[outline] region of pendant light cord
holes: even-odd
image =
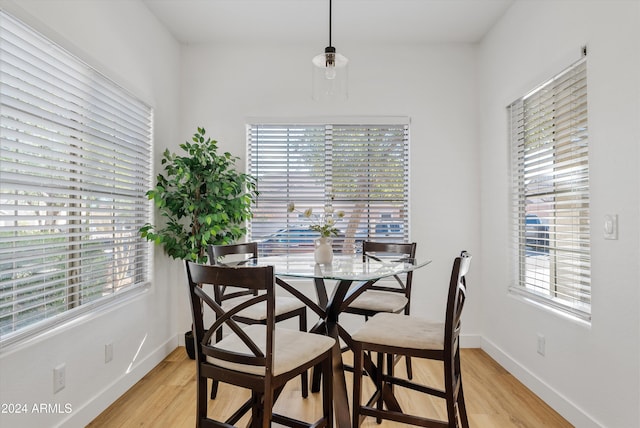
[[[332,44],[332,4],[332,0],[329,0],[329,45],[331,48]]]

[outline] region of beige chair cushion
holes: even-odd
[[[403,294],[399,293],[371,290],[367,290],[355,299],[348,307],[367,310],[378,312],[389,312],[393,313],[401,311],[408,304],[408,299]]]
[[[298,298],[282,296],[284,297],[276,297],[275,302],[275,316],[301,308],[305,306]],[[266,319],[266,302],[260,302],[241,311],[236,315],[239,316],[255,320],[262,321]],[[253,296],[242,296],[223,301],[222,306],[223,310],[227,311],[232,308],[237,306],[241,303],[255,297]]]
[[[444,323],[434,322],[423,318],[401,314],[385,313],[381,313],[375,315],[366,322],[364,326],[353,335],[353,339],[362,342],[394,346],[415,349],[440,350],[444,349]]]
[[[274,345],[274,361],[273,374],[277,376],[290,371],[312,360],[335,345],[335,340],[331,337],[281,328],[277,328],[275,332]],[[212,364],[233,370],[256,375],[264,375],[264,366],[252,366],[235,363],[213,358],[208,356],[207,361]],[[247,346],[234,333],[226,337],[216,344],[215,348],[246,354],[251,354]],[[254,324],[243,329],[264,353],[266,342],[266,326],[259,324]]]

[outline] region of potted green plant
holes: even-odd
[[[163,247],[166,254],[175,259],[187,260],[203,263],[207,262],[207,245],[212,244],[227,244],[235,242],[246,234],[244,222],[251,217],[251,206],[257,195],[255,177],[236,171],[235,163],[238,158],[227,152],[223,154],[218,153],[217,141],[205,137],[205,129],[198,127],[190,142],[186,142],[179,147],[187,154],[181,155],[171,153],[168,149],[164,151],[162,161],[164,172],[157,175],[157,184],[145,194],[153,200],[163,220],[163,224],[159,226],[148,223],[139,229],[141,236]],[[193,343],[186,338],[187,347]]]
[[[251,217],[251,207],[256,195],[256,179],[249,175],[239,172],[235,169],[235,163],[238,158],[229,153],[217,154],[217,141],[205,137],[205,128],[198,128],[192,138],[192,142],[186,142],[179,147],[187,153],[181,156],[165,150],[162,161],[165,172],[158,174],[156,186],[145,194],[153,200],[165,222],[161,227],[147,223],[140,230],[141,236],[163,247],[167,255],[175,259],[195,261],[199,263],[207,263],[207,245],[212,244],[229,244],[246,235],[246,228],[243,223]]]

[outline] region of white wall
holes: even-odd
[[[166,269],[169,264],[160,253],[154,284],[144,293],[131,300],[74,323],[19,347],[0,350],[0,403],[23,403],[28,405],[28,414],[13,415],[0,413],[0,427],[38,428],[56,426],[83,427],[152,368],[177,346],[177,336],[189,326],[177,324],[176,296],[184,294],[181,274]],[[163,147],[174,141],[179,117],[178,101],[179,85],[179,45],[140,2],[128,1],[42,1],[20,0],[19,2],[1,1],[0,6],[44,33],[71,52],[138,96],[154,108],[155,145]],[[66,388],[53,395],[53,367],[66,363]],[[62,413],[31,414],[32,406],[41,403],[61,406]],[[113,343],[113,361],[104,364],[104,345]],[[65,404],[70,404],[71,413],[65,413]]]
[[[640,1],[528,1],[517,1],[483,42],[479,50],[479,97],[481,185],[481,219],[483,264],[481,278],[483,284],[482,305],[484,315],[483,348],[578,427],[638,427],[640,340],[638,309],[639,214],[638,171],[640,132]],[[580,47],[585,44],[589,47],[587,60],[590,155],[592,250],[592,322],[590,327],[556,315],[509,296],[508,178],[508,137],[506,105],[580,58]],[[619,214],[619,241],[607,241],[602,238],[604,213]],[[546,336],[546,357],[536,354],[536,336],[539,332]]]
[[[244,159],[246,152],[245,122],[247,117],[303,118],[317,116],[361,116],[382,115],[409,116],[411,120],[411,238],[418,243],[418,256],[434,260],[432,264],[414,274],[414,312],[444,318],[444,305],[452,261],[463,248],[472,252],[479,249],[478,230],[479,190],[476,139],[475,49],[472,45],[406,46],[337,46],[350,60],[350,94],[347,102],[319,103],[311,100],[311,59],[323,46],[294,44],[273,46],[225,44],[221,46],[189,46],[183,50],[182,133],[186,138],[199,126],[203,126],[211,136],[219,141],[220,147]],[[465,335],[472,338],[481,331],[475,277],[479,272],[472,269],[470,281],[472,285],[466,316]],[[473,261],[480,265],[482,256]]]

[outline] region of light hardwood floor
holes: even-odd
[[[461,359],[466,404],[471,428],[508,428],[571,427],[571,425],[480,349],[463,349]],[[145,427],[193,428],[195,424],[195,363],[187,357],[183,347],[179,347],[91,423],[88,427]],[[288,384],[276,405],[277,412],[312,421],[321,411],[319,394],[310,393],[307,399],[301,398],[299,377]],[[444,417],[445,411],[442,400],[415,396],[400,390],[395,391],[401,404],[406,410],[437,417]],[[210,401],[209,413],[228,415],[236,404],[245,400],[249,396],[245,391],[221,383],[217,399]],[[441,377],[442,368],[435,363],[413,359],[414,377],[437,383]],[[405,425],[385,421],[378,426],[372,418],[367,418],[362,427],[392,427]],[[404,371],[404,363],[397,365],[398,374]],[[350,389],[351,375],[347,373],[347,384]],[[345,353],[345,361],[350,357]]]

